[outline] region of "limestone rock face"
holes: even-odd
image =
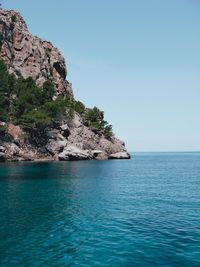
[[[45,148],[53,157],[54,155],[56,159],[57,158],[57,154],[63,151],[67,144],[67,140],[66,139],[61,133],[58,129],[52,129],[47,132],[47,143]]]
[[[68,125],[69,124],[64,124],[60,126],[61,132],[63,136],[68,137],[70,134],[70,129]]]
[[[22,136],[22,131],[19,126],[16,126],[10,123],[9,123],[7,128],[8,134],[12,136],[15,140],[20,139],[21,134]]]
[[[5,151],[4,152],[3,159],[6,160],[12,160],[16,161],[25,160],[29,160],[29,158],[28,154],[24,151],[16,144],[12,142],[8,142],[4,144]]]
[[[109,155],[108,159],[130,159],[130,154],[126,152],[120,152],[113,154]]]
[[[70,145],[66,147],[63,152],[58,155],[59,160],[85,160],[92,159],[92,157],[89,150],[83,150],[75,146],[71,145]]]
[[[118,139],[114,137],[107,139],[103,136],[99,135],[99,134],[94,132],[90,129],[82,124],[81,125],[81,120],[80,115],[76,113],[75,116],[75,121],[79,123],[72,123],[70,130],[71,133],[68,138],[68,141],[73,144],[82,149],[91,150],[95,150],[102,151],[102,153],[99,153],[103,159],[108,158],[109,155],[112,154],[119,152],[126,152],[126,150],[124,142],[123,142]],[[102,154],[103,152],[104,156]]]
[[[66,80],[67,71],[64,58],[57,49],[49,42],[37,37],[32,35],[28,30],[27,26],[25,22],[19,13],[11,10],[7,11],[0,9],[0,56],[4,61],[7,65],[10,73],[14,73],[17,75],[21,74],[25,78],[31,77],[35,80],[37,84],[41,86],[46,80],[51,80],[54,84],[56,92],[54,93],[57,95],[67,93],[72,96],[72,91],[71,84]]]

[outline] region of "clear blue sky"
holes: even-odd
[[[116,135],[125,141],[130,151],[175,151],[200,150],[200,0],[194,0],[77,0],[66,0],[52,1],[44,0],[24,1],[2,0],[4,9],[15,9],[21,12],[25,19],[31,32],[36,35],[49,40],[60,49],[66,60],[68,71],[68,79],[72,81],[75,97],[85,103],[90,107],[96,105],[105,111],[106,119],[113,124]]]

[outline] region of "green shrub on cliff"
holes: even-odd
[[[43,103],[42,91],[36,85],[32,78],[22,79],[24,78],[19,78],[17,82],[17,85],[15,89],[16,97],[14,101],[13,102],[13,117],[20,120],[23,115],[36,108],[41,106]]]
[[[7,107],[7,103],[6,98],[2,95],[0,93],[0,121],[5,121],[5,123],[8,119]]]
[[[15,119],[17,123],[28,124],[34,127],[38,125],[46,127],[55,121],[60,121],[65,118],[67,119],[67,109],[70,108],[68,103],[63,97],[59,97],[55,100],[52,99],[54,93],[54,89],[53,84],[49,81],[45,82],[42,88],[37,87],[34,81],[30,78],[20,81],[19,89],[17,93],[17,97],[13,104],[13,114]]]
[[[12,88],[13,79],[13,75],[9,75],[6,66],[3,61],[0,60],[0,120],[3,121],[8,121],[9,115],[8,116],[9,108],[9,99]]]
[[[54,93],[54,87],[52,82],[48,80],[44,82],[42,89],[42,94],[44,101],[48,101],[47,100],[51,101],[53,97]]]
[[[91,109],[86,108],[83,103],[66,97],[60,96],[55,100],[53,100],[54,92],[55,92],[54,87],[51,81],[45,81],[42,87],[38,87],[35,82],[31,77],[24,79],[21,75],[17,79],[14,74],[9,74],[6,66],[4,62],[0,59],[0,121],[6,122],[10,122],[30,128],[39,129],[46,129],[44,128],[53,124],[53,123],[63,121],[61,120],[70,121],[73,117],[74,111],[80,114],[83,120],[84,124],[94,131],[103,134],[107,138],[113,137],[112,126],[107,123],[104,119],[104,112],[95,107]]]
[[[27,127],[34,128],[44,128],[48,126],[51,122],[51,120],[49,116],[41,109],[34,109],[36,110],[31,110],[29,111],[21,117],[19,122]]]
[[[13,75],[8,73],[7,68],[4,62],[0,59],[0,120],[2,121],[15,123],[16,124],[29,125],[29,127],[36,127],[41,126],[45,127],[56,121],[66,118],[66,120],[69,113],[71,117],[71,111],[67,113],[66,110],[71,108],[69,102],[62,97],[60,97],[53,101],[54,87],[51,81],[46,81],[41,88],[37,86],[34,80],[30,77],[26,79],[22,77],[17,78]]]
[[[73,107],[75,111],[79,113],[81,115],[85,112],[85,108],[86,109],[84,104],[80,101],[74,101]]]
[[[90,128],[95,131],[100,132],[105,135],[106,138],[111,138],[113,135],[112,129],[112,125],[109,125],[107,121],[104,120],[104,112],[100,110],[96,107],[92,108],[94,109],[87,109],[84,114],[83,116],[84,124]]]
[[[12,23],[14,23],[18,20],[17,19],[16,15],[12,15],[11,19]]]

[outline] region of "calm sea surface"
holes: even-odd
[[[127,267],[136,266],[182,266],[200,266],[200,153],[141,153],[133,156],[131,160],[42,163],[9,163],[0,164],[0,266],[7,267],[36,266],[95,266]]]

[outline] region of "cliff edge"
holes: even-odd
[[[17,161],[24,160],[73,160],[96,159],[127,159],[131,157],[127,152],[124,142],[120,141],[112,134],[110,125],[105,121],[103,112],[96,108],[90,109],[85,107],[81,102],[74,99],[71,83],[66,80],[67,72],[64,58],[58,50],[51,43],[47,41],[32,35],[28,30],[27,26],[21,15],[17,12],[12,10],[7,11],[0,9],[0,58],[4,63],[1,63],[0,78],[3,82],[0,85],[0,108],[5,114],[0,116],[0,161],[13,160]],[[37,94],[43,100],[37,100]],[[7,69],[6,71],[2,64],[5,64]],[[50,94],[51,88],[53,88],[52,94]],[[32,99],[36,94],[36,100]]]

